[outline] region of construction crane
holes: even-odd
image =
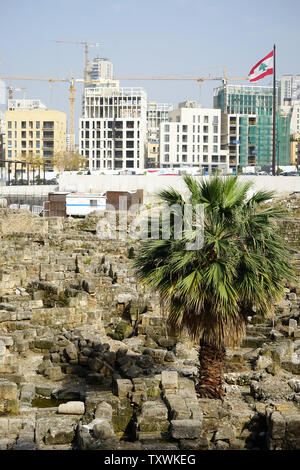
[[[98,43],[92,43],[84,41],[71,41],[59,40],[55,40],[56,43],[63,43],[79,45],[84,45],[85,47],[85,59],[84,76],[84,80],[87,81],[88,65],[88,55],[89,47],[97,47],[101,45]]]
[[[75,128],[74,124],[75,96],[75,86],[78,84],[83,84],[87,83],[92,84],[100,84],[101,80],[88,81],[83,79],[75,79],[74,77],[68,78],[39,78],[19,76],[1,76],[0,79],[15,80],[22,80],[41,81],[50,83],[61,82],[69,83],[69,98],[70,106],[69,125],[70,145],[70,149],[74,151],[75,145]],[[248,80],[248,78],[228,78],[227,76],[223,77],[182,77],[162,76],[157,77],[125,77],[115,78],[115,80],[135,80],[139,81],[148,80],[168,80],[195,81],[201,83],[207,80],[219,80],[226,84],[228,81],[237,80]],[[85,44],[84,42],[79,44]]]

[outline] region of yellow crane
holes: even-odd
[[[62,43],[80,45],[84,45],[85,49],[85,58],[84,77],[85,82],[87,79],[88,59],[88,55],[89,47],[97,47],[101,45],[99,43],[95,43],[84,41],[73,41],[59,40],[55,40],[56,43]]]

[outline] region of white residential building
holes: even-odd
[[[173,110],[173,104],[167,103],[158,103],[154,101],[149,101],[147,104],[147,122],[148,136],[148,140],[154,140],[158,139],[159,135],[160,122],[165,122],[169,120],[169,112]]]
[[[83,102],[83,114],[80,120],[79,147],[80,153],[88,159],[89,170],[135,170],[144,168],[146,136],[147,132],[147,122],[146,118],[147,108],[147,96],[144,88],[120,88],[118,80],[103,80],[97,85],[85,88]]]
[[[300,75],[292,76],[294,75],[285,75],[280,78],[281,87],[281,106],[287,105],[291,105],[296,101],[300,101]]]
[[[202,108],[198,103],[185,101],[187,102],[180,103],[178,109],[169,112],[169,123],[160,123],[160,166],[164,168],[189,167],[197,167],[203,172],[213,172],[219,170],[226,172],[228,171],[228,150],[221,150],[221,111],[218,109]]]
[[[113,64],[106,58],[100,58],[98,57],[93,60],[88,62],[87,71],[87,80],[89,80],[94,81],[92,80],[107,79],[112,80],[113,78]]]
[[[24,110],[28,111],[29,110],[47,110],[47,106],[39,100],[27,99],[12,99],[8,100],[8,111]]]
[[[291,116],[290,129],[290,133],[293,134],[297,133],[298,135],[300,132],[300,101],[293,103]]]

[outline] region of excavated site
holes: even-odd
[[[280,202],[289,210],[288,218],[281,223],[282,234],[293,249],[293,261],[298,274],[298,283],[286,286],[284,298],[274,306],[274,316],[263,321],[255,315],[250,317],[245,338],[239,348],[227,349],[225,372],[225,401],[197,398],[194,386],[198,363],[196,346],[184,335],[177,337],[168,335],[166,318],[157,295],[145,290],[137,281],[131,263],[137,244],[131,240],[101,240],[96,236],[97,215],[90,215],[84,219],[42,218],[23,210],[0,209],[1,256],[0,261],[0,450],[34,449],[41,450],[80,449],[135,450],[274,449],[300,449],[300,200],[299,192]]]

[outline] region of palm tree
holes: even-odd
[[[160,200],[167,205],[171,212],[171,235],[169,239],[147,239],[143,241],[133,261],[139,280],[159,293],[168,310],[168,323],[172,330],[187,330],[192,339],[200,341],[199,356],[199,370],[196,387],[198,396],[212,398],[222,398],[224,392],[222,387],[223,367],[225,356],[225,347],[237,346],[244,335],[248,316],[255,312],[265,316],[271,311],[273,302],[282,296],[286,280],[294,279],[293,269],[290,264],[290,252],[276,230],[276,221],[284,215],[283,211],[276,207],[269,207],[265,203],[275,195],[271,192],[258,191],[252,197],[248,196],[252,183],[241,183],[237,176],[225,178],[216,176],[208,180],[203,179],[197,180],[187,175],[184,180],[190,192],[190,196],[186,202],[180,193],[172,188],[159,192]],[[178,213],[178,207],[183,209],[186,203],[190,204],[195,211],[198,204],[204,205],[204,241],[201,249],[186,251],[186,242],[191,239],[190,228],[184,229],[181,240],[174,236],[174,221]],[[159,226],[161,235],[163,231],[162,217]],[[195,238],[198,229],[193,232]]]

